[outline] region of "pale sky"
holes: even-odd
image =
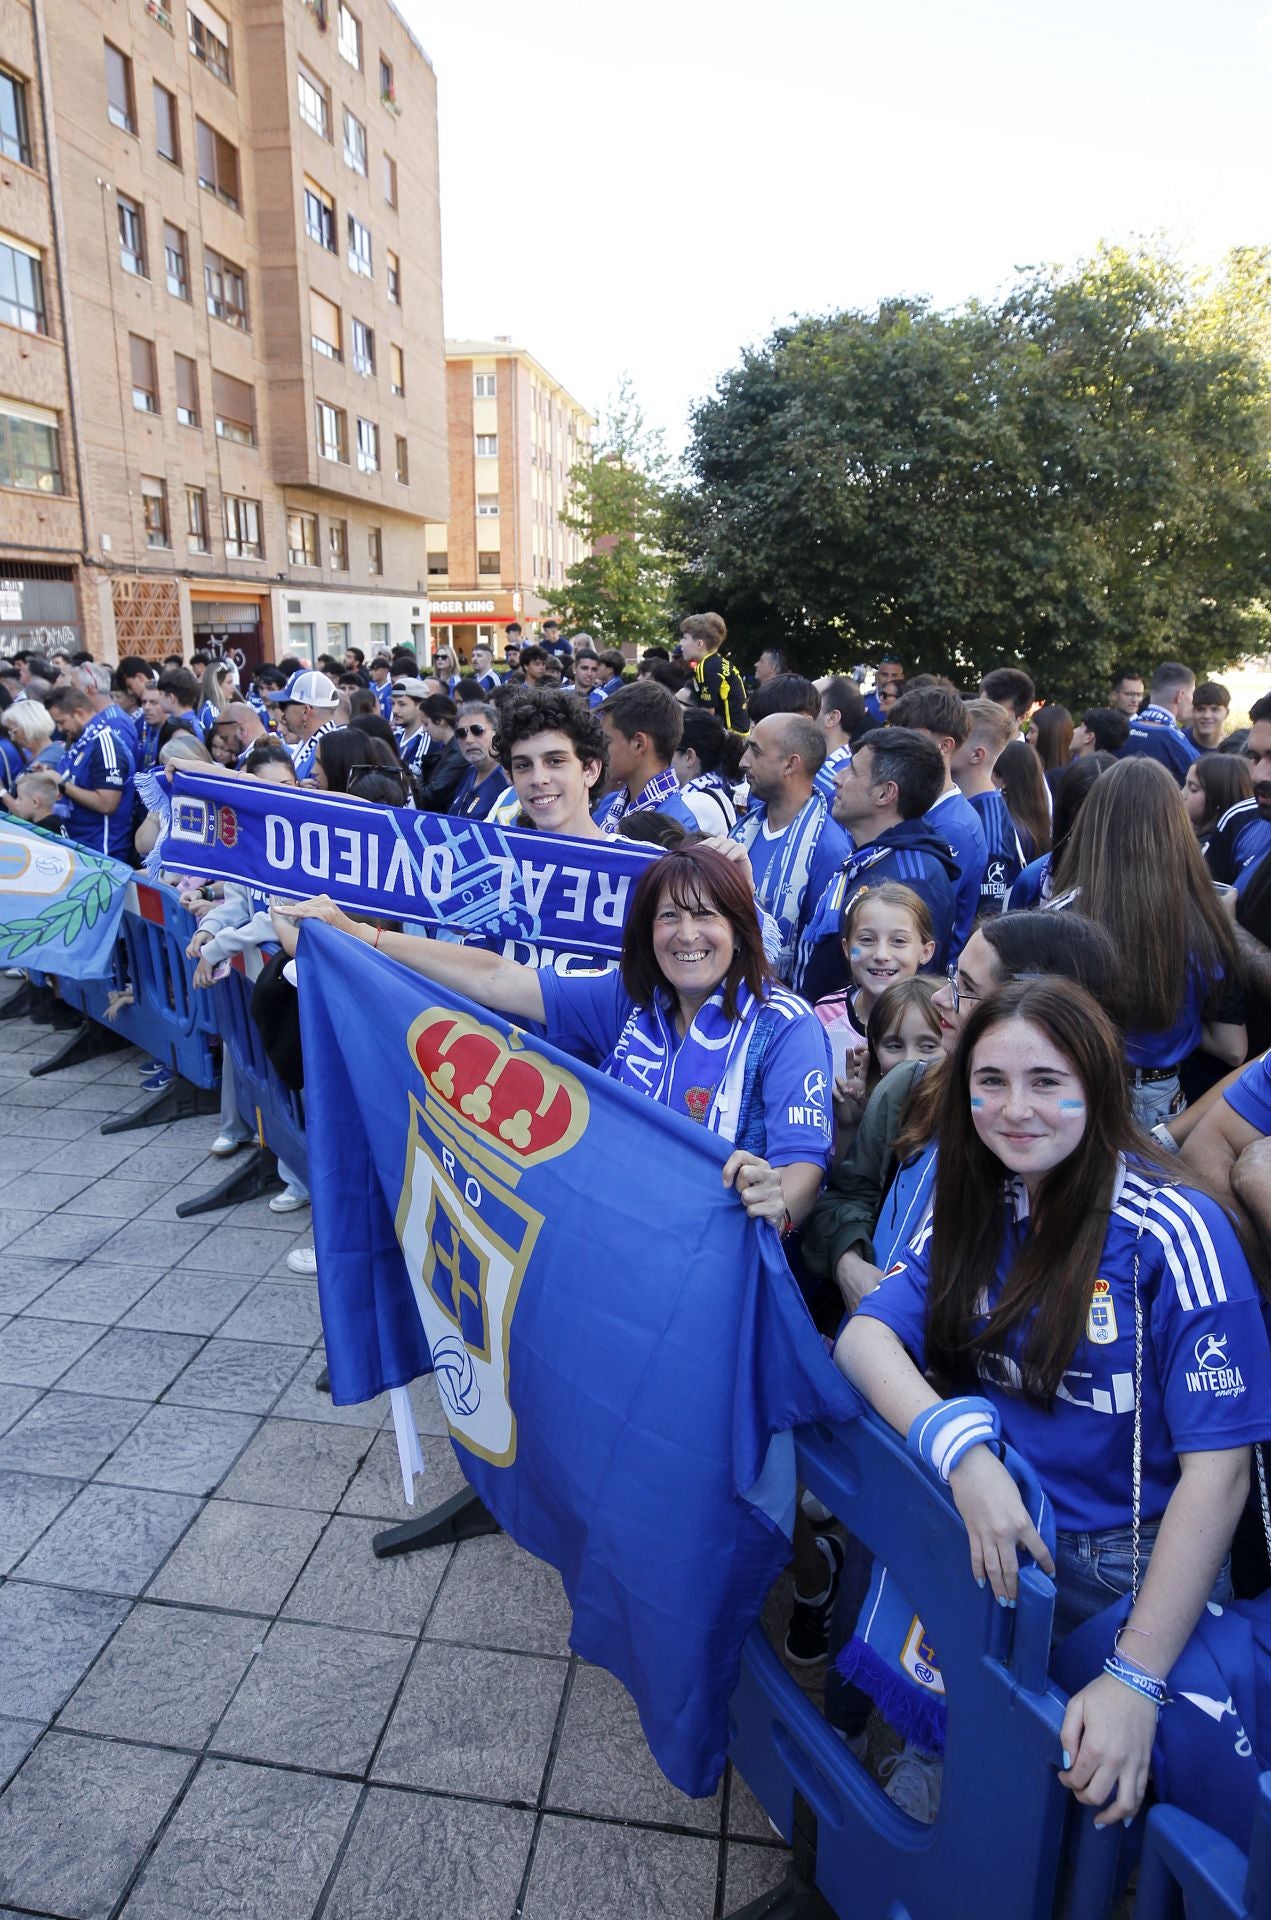
[[[994,295],[1026,264],[1075,260],[1104,240],[1160,235],[1188,262],[1216,261],[1229,246],[1271,240],[1266,100],[1271,88],[1271,12],[1240,0],[1070,0],[1046,9],[1027,0],[765,0],[652,0],[617,8],[571,0],[485,0],[448,8],[397,0],[438,72],[446,330],[451,338],[510,334],[595,412],[627,371],[674,454],[686,441],[688,409],[742,353],[793,314],[873,305],[892,294],[928,294],[941,306]]]

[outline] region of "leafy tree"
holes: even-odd
[[[942,313],[917,300],[794,322],[727,374],[695,415],[688,463],[695,482],[674,503],[685,605],[718,605],[752,648],[784,641],[812,672],[896,650],[912,670],[947,671],[966,686],[994,664],[1025,665],[1049,696],[1083,704],[1104,696],[1109,666],[1123,657],[1146,669],[1171,656],[1211,672],[1271,640],[1271,252],[1234,253],[1219,277],[1191,279],[1159,254],[1105,248],[1073,272],[1034,271],[998,303]]]

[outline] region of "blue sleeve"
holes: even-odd
[[[833,1127],[829,1101],[832,1087],[832,1061],[828,1037],[819,1020],[811,1012],[801,1011],[780,1023],[763,1059],[761,1083],[768,1163],[779,1168],[798,1162],[825,1165],[833,1142]]]
[[[1223,1096],[1224,1101],[1242,1118],[1264,1135],[1271,1132],[1271,1052],[1252,1062]]]
[[[544,1033],[550,1043],[590,1065],[597,1065],[611,1054],[633,1005],[617,970],[591,975],[561,975],[548,965],[537,969],[545,1007]]]
[[[76,782],[88,790],[122,790],[131,774],[131,768],[116,736],[108,730],[104,730],[92,741],[86,761],[84,777]]]
[[[907,1250],[887,1271],[878,1287],[864,1298],[856,1309],[856,1316],[879,1320],[891,1330],[902,1343],[921,1372],[925,1369],[926,1299],[928,1284],[928,1251],[930,1234],[929,1228],[920,1235],[918,1246]]]
[[[1176,1452],[1223,1451],[1264,1439],[1271,1419],[1271,1352],[1257,1288],[1232,1225],[1217,1203],[1192,1188],[1165,1188],[1153,1200],[1146,1219],[1157,1275],[1150,1330],[1170,1441]]]

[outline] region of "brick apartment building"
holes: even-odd
[[[589,455],[593,417],[527,351],[500,336],[491,341],[448,341],[445,346],[451,511],[449,523],[425,529],[432,642],[455,645],[467,657],[477,639],[489,640],[501,653],[503,628],[518,620],[527,634],[547,608],[540,589],[561,586],[568,568],[586,553],[585,543],[558,518],[568,499],[570,470]]]
[[[389,0],[14,0],[0,9],[0,653],[40,641],[72,641],[103,657],[183,651],[216,636],[252,660],[340,645],[424,641],[427,631],[424,524],[448,513],[445,366],[442,336],[435,73]]]

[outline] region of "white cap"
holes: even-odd
[[[326,674],[319,671],[308,671],[297,674],[286,690],[287,701],[317,708],[333,708],[337,706],[339,697],[336,685]]]

